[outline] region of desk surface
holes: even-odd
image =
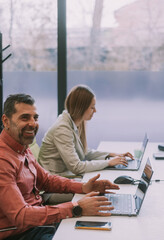
[[[164,238],[164,209],[163,205],[164,193],[164,181],[162,182],[152,182],[147,192],[140,211],[139,215],[135,217],[121,216],[99,217],[98,216],[92,217],[84,217],[67,219],[63,219],[53,239],[54,240],[62,240],[68,237],[72,240],[96,239],[107,240],[112,239],[119,240],[117,239],[136,240],[156,240],[154,239],[163,240]],[[154,171],[153,178],[151,179],[164,179],[164,160],[154,160],[153,153],[158,152],[158,143],[148,143],[143,159],[140,169],[137,171],[104,170],[97,172],[86,173],[84,176],[83,181],[86,181],[93,176],[94,176],[99,172],[102,179],[108,179],[112,181],[117,177],[121,175],[127,175],[131,176],[136,179],[140,179],[147,157],[149,157]],[[135,142],[101,142],[97,150],[116,152],[122,153],[128,151],[132,152],[136,149],[140,147],[141,143]],[[112,230],[108,231],[88,230],[74,229],[74,225],[77,220],[105,221],[112,221]],[[137,186],[133,185],[127,185],[123,184],[125,185],[120,185],[119,193],[128,193],[135,194]],[[77,200],[84,195],[76,194],[73,200]]]

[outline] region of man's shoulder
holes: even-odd
[[[0,138],[0,157],[2,155],[3,157],[5,151],[5,155],[11,152],[9,151],[10,149],[10,147]]]
[[[19,168],[20,165],[23,160],[24,162],[24,156],[17,152],[16,152],[4,142],[0,140],[0,154],[1,166],[2,164],[4,165],[8,165],[15,168]]]

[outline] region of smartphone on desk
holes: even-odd
[[[111,222],[107,222],[93,221],[76,221],[75,228],[78,229],[85,229],[100,230],[105,230],[110,231],[112,228]]]
[[[154,153],[153,156],[156,160],[164,160],[164,153],[158,152],[160,153]]]

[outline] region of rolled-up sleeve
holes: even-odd
[[[29,228],[36,226],[46,225],[56,223],[65,218],[72,217],[72,208],[73,206],[71,202],[61,204],[53,206],[46,206],[42,205],[42,198],[35,194],[31,191],[27,189],[27,193],[21,191],[25,190],[24,188],[20,189],[17,184],[16,170],[14,169],[12,165],[5,161],[1,161],[2,165],[0,171],[1,176],[0,179],[0,228],[5,228],[13,226],[17,228],[17,230],[13,230],[14,234],[24,231]],[[82,183],[67,179],[59,176],[55,176],[51,175],[47,172],[35,161],[35,165],[37,172],[36,176],[37,178],[36,183],[38,189],[42,189],[49,190],[52,192],[73,192],[82,193]],[[29,180],[29,184],[25,184],[25,188],[30,188],[32,183],[31,184]],[[8,235],[3,235],[3,233],[0,233],[0,240],[2,235],[6,237]],[[12,234],[11,230],[9,234]]]

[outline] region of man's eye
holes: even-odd
[[[37,115],[35,115],[34,118],[35,121],[38,121],[39,116]]]
[[[28,118],[24,116],[23,118],[22,116],[22,120],[27,120]]]
[[[38,121],[38,117],[35,117],[34,120],[37,121]]]

